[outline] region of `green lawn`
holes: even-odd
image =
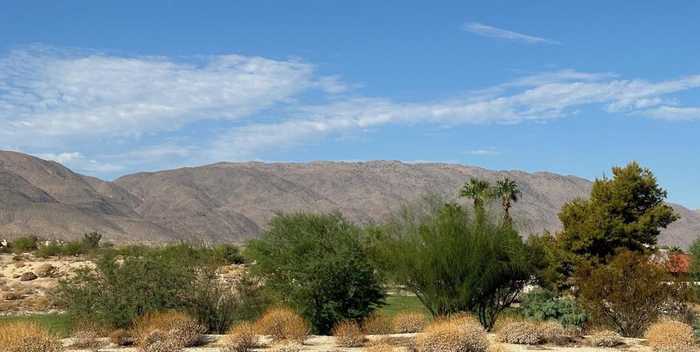
[[[413,296],[407,296],[389,295],[386,300],[386,305],[379,310],[387,315],[387,316],[392,317],[398,313],[403,312],[422,312],[427,315],[431,315],[428,311],[418,299],[417,297]]]
[[[36,314],[38,315],[22,316],[0,316],[0,324],[18,321],[30,321],[35,322],[46,328],[51,332],[60,337],[65,337],[69,336],[72,328],[72,322],[68,315],[64,314]]]

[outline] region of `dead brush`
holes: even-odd
[[[288,308],[272,308],[263,314],[255,323],[255,331],[260,335],[270,335],[275,342],[286,340],[296,341],[302,343],[309,334],[310,328],[308,324],[299,314]]]
[[[354,347],[360,347],[364,345],[366,338],[360,327],[356,322],[352,321],[344,321],[339,323],[332,329],[332,333],[336,340],[336,344],[340,347],[345,347],[349,348]]]
[[[172,311],[165,311],[161,312],[148,313],[138,318],[134,324],[132,331],[136,344],[142,348],[146,348],[149,343],[154,343],[155,340],[168,340],[168,344],[174,344],[183,347],[190,347],[195,346],[201,342],[201,335],[205,332],[205,328],[192,318],[183,313]],[[157,344],[165,344],[160,342]]]
[[[63,351],[63,347],[59,339],[51,334],[45,329],[35,323],[25,322],[12,322],[8,323],[0,324],[0,346],[2,346],[4,352],[58,352]]]
[[[620,346],[620,345],[624,344],[622,337],[616,332],[609,330],[598,330],[593,332],[587,337],[586,342],[590,345],[596,347],[608,347],[608,348]]]
[[[119,329],[112,331],[109,335],[110,342],[118,346],[130,346],[134,344],[134,340],[130,333],[123,329]]]
[[[363,351],[368,352],[394,352],[395,349],[394,346],[384,343],[377,343],[379,344],[374,344],[367,347],[363,349]]]
[[[424,352],[438,352],[449,351],[472,352],[487,352],[490,344],[485,331],[480,325],[474,324],[462,319],[447,319],[434,322],[427,326],[423,333],[418,335],[416,344],[419,351]]]
[[[248,322],[244,322],[235,326],[228,331],[223,341],[224,349],[225,352],[247,352],[260,345],[254,325]]]
[[[505,324],[498,329],[497,334],[497,338],[499,342],[512,344],[535,345],[541,344],[545,342],[545,339],[540,328],[537,323],[528,321],[514,321]]]
[[[380,312],[375,311],[363,321],[362,328],[365,333],[371,335],[381,335],[388,334],[392,332],[392,323],[390,319],[384,314]]]
[[[404,312],[396,315],[392,320],[392,331],[396,333],[415,333],[421,331],[425,328],[427,321],[426,317],[424,314],[417,312]]]
[[[684,352],[693,350],[695,343],[695,337],[693,329],[690,325],[677,321],[667,320],[652,324],[647,331],[645,336],[649,345],[654,351],[671,352]]]

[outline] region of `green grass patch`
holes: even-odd
[[[69,316],[66,314],[51,313],[53,314],[42,314],[23,316],[0,316],[0,324],[21,321],[35,322],[49,330],[52,333],[62,338],[70,336],[73,325]]]
[[[401,312],[423,312],[426,316],[430,316],[429,312],[416,296],[411,295],[407,296],[391,295],[386,297],[386,305],[381,308],[380,311],[390,317],[392,317]]]

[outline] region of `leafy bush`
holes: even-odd
[[[309,333],[309,328],[308,324],[302,317],[292,310],[288,308],[272,308],[264,313],[255,323],[255,329],[258,334],[265,335],[270,335],[274,341],[291,340],[303,343]]]
[[[668,304],[683,297],[684,291],[683,285],[669,285],[668,282],[672,280],[663,268],[651,262],[647,256],[628,251],[624,251],[619,254],[607,265],[589,269],[577,270],[578,298],[582,305],[590,315],[595,325],[608,326],[614,329],[624,336],[635,337],[642,335],[649,325],[657,319]]]
[[[592,346],[597,347],[609,347],[609,348],[618,346],[624,344],[622,337],[616,332],[609,330],[599,330],[594,332],[587,338],[587,342]]]
[[[269,295],[258,281],[245,274],[240,277],[234,288],[219,280],[215,266],[206,266],[199,269],[195,278],[192,282],[188,293],[185,298],[186,302],[186,310],[201,323],[207,327],[207,331],[214,333],[225,333],[235,321],[253,320],[259,317],[271,302]]]
[[[392,320],[392,328],[393,332],[398,333],[415,333],[423,330],[427,322],[426,316],[424,314],[417,312],[403,312],[396,315]]]
[[[389,333],[393,332],[392,327],[392,321],[385,314],[378,311],[375,311],[366,318],[363,322],[362,326],[363,330],[366,334],[375,335],[389,334]]]
[[[555,294],[547,290],[537,289],[526,294],[521,301],[521,307],[520,311],[526,318],[540,321],[555,320],[566,326],[573,326],[581,329],[588,319],[587,315],[583,310],[579,308],[574,300],[569,298],[557,298]]]
[[[17,254],[31,252],[38,248],[38,238],[35,236],[27,236],[23,237],[20,237],[12,241],[9,245],[13,252]]]
[[[695,335],[692,327],[684,323],[669,320],[655,323],[650,326],[645,335],[648,343],[655,351],[672,352],[685,352],[693,350],[695,343]]]
[[[64,350],[59,339],[51,334],[45,329],[34,323],[21,321],[23,322],[13,322],[0,324],[0,344],[5,352],[59,352]]]
[[[350,348],[353,347],[358,347],[362,346],[366,342],[366,338],[360,327],[356,322],[352,321],[344,321],[339,323],[334,327],[331,334],[335,337],[337,346]]]
[[[460,351],[467,352],[487,352],[489,348],[489,342],[485,331],[479,324],[469,323],[465,321],[454,319],[444,319],[428,325],[422,334],[418,335],[416,343],[419,351],[426,352]]]
[[[253,271],[265,278],[266,284],[285,298],[286,302],[297,309],[312,325],[315,332],[322,334],[328,333],[337,322],[344,320],[361,320],[383,303],[384,293],[374,269],[368,260],[359,238],[360,230],[337,214],[327,215],[303,214],[279,215],[272,220],[268,229],[259,240],[251,241],[247,249],[248,256],[256,261]]]
[[[472,217],[457,204],[445,204],[438,199],[429,198],[414,207],[405,208],[381,231],[373,231],[366,242],[377,264],[387,273],[387,277],[411,290],[434,316],[466,311],[475,313],[484,327],[490,330],[499,314],[515,300],[530,276],[530,272],[527,251],[518,233],[509,226],[502,226],[488,220],[488,215],[479,220]]]
[[[241,264],[245,263],[245,259],[241,253],[239,248],[236,246],[228,244],[214,246],[213,250],[216,256],[222,259],[223,262],[227,264]]]
[[[254,325],[248,322],[244,322],[235,326],[227,332],[227,335],[224,339],[224,350],[227,352],[248,352],[259,345],[259,340],[257,334],[256,334]]]
[[[96,232],[92,232],[88,233],[84,233],[81,243],[81,247],[85,249],[86,250],[93,250],[99,248],[101,239],[102,239],[102,235],[100,233]]]

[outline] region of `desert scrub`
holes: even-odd
[[[200,342],[201,336],[205,331],[204,327],[197,323],[197,321],[183,313],[171,311],[162,311],[164,312],[148,313],[137,319],[134,324],[133,331],[137,344],[144,349],[150,343],[161,340],[171,342],[181,347],[191,347],[196,345]]]
[[[247,352],[259,345],[258,337],[255,331],[255,327],[250,322],[244,322],[235,326],[228,331],[223,341],[224,351],[229,352]]]
[[[398,333],[414,333],[424,330],[427,320],[425,315],[421,313],[417,312],[406,312],[397,314],[392,320],[392,328],[393,332]]]
[[[303,345],[301,343],[294,341],[284,341],[286,342],[281,342],[273,346],[271,351],[274,352],[299,352],[303,349]]]
[[[645,335],[649,345],[656,351],[669,352],[679,352],[690,351],[693,347],[695,343],[695,338],[693,328],[687,324],[675,321],[668,320],[655,323],[650,326]]]
[[[126,330],[122,329],[113,330],[109,335],[110,342],[118,346],[129,346],[134,344],[134,340],[130,333]]]
[[[489,348],[489,342],[485,331],[480,325],[454,319],[446,319],[429,324],[422,334],[418,335],[416,344],[419,351],[424,352],[458,351],[463,352],[487,352]]]
[[[617,332],[609,330],[599,330],[593,332],[586,340],[589,345],[596,347],[615,347],[623,344],[623,340],[621,336]]]
[[[504,324],[497,332],[497,337],[500,342],[512,344],[518,344],[533,345],[542,344],[545,340],[538,324],[528,321],[514,321]]]
[[[50,334],[47,330],[32,322],[11,322],[0,325],[0,346],[2,346],[4,352],[58,352],[63,351],[62,345],[58,338]]]
[[[301,343],[305,340],[309,333],[310,329],[308,324],[301,316],[291,309],[282,307],[283,308],[272,308],[265,312],[255,323],[255,331],[261,335],[270,335],[274,341],[291,340]]]
[[[75,332],[73,338],[73,342],[70,347],[76,349],[96,349],[102,346],[104,344],[98,340],[100,336],[98,331],[94,329],[82,329]]]
[[[384,343],[378,343],[380,344],[375,344],[367,347],[363,349],[363,351],[368,352],[394,352],[394,347],[388,344]]]
[[[568,329],[564,328],[559,322],[555,321],[546,321],[542,322],[537,323],[540,334],[544,342],[553,344],[558,345],[566,345],[572,342],[576,330]]]
[[[366,339],[360,327],[356,322],[352,321],[344,321],[339,323],[332,329],[332,333],[336,340],[336,344],[340,347],[359,347],[363,345]]]
[[[383,313],[376,311],[371,314],[363,321],[362,328],[365,333],[371,335],[379,335],[388,334],[392,332],[392,321]]]

